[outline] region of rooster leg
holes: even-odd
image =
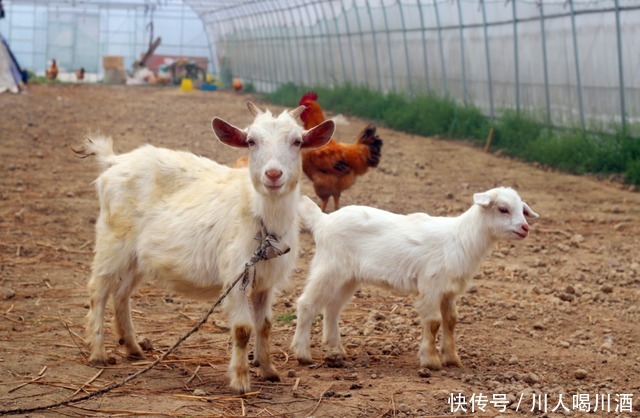
[[[339,208],[339,201],[340,195],[335,195],[333,196],[334,204],[334,211],[337,211]]]

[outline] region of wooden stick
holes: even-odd
[[[298,389],[300,381],[300,377],[296,378],[295,383],[294,383],[292,391],[294,392]]]
[[[74,396],[80,392],[86,386],[94,382],[104,371],[104,369],[102,369],[96,373],[92,378],[88,380],[70,396],[70,398]]]
[[[312,416],[319,406],[325,393],[333,386],[333,383],[332,383],[321,393],[317,403],[310,413],[306,416],[308,417]]]
[[[494,133],[494,129],[493,126],[490,130],[485,146],[484,150],[485,152],[489,152],[490,147]]]
[[[195,370],[194,372],[189,379],[185,382],[185,386],[187,386],[196,376],[201,367],[202,366],[198,365]]]
[[[37,381],[44,377],[47,374],[43,374],[38,376],[37,376],[29,381],[27,382],[25,382],[13,388],[8,390],[8,393],[11,393],[27,385]]]

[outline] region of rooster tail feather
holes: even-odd
[[[379,163],[381,155],[381,150],[383,143],[382,139],[376,134],[376,127],[372,125],[368,125],[360,134],[358,139],[358,143],[365,145],[369,148],[370,154],[367,160],[367,165],[370,167],[377,167]]]
[[[314,233],[317,228],[320,224],[326,214],[323,213],[320,208],[313,200],[306,196],[302,196],[298,208],[298,213],[301,218],[303,223],[305,227],[309,229]]]
[[[116,163],[116,156],[113,150],[113,142],[111,138],[100,134],[96,135],[87,135],[83,144],[80,148],[76,148],[70,147],[77,157],[84,158],[91,156],[96,156],[101,169],[104,170],[112,166]]]

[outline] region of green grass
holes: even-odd
[[[383,94],[364,87],[347,84],[334,88],[298,86],[290,83],[282,86],[274,92],[266,95],[267,101],[289,107],[296,107],[302,94],[311,90],[318,93],[318,102],[326,110],[366,118],[383,124],[392,129],[425,136],[438,136],[442,138],[470,140],[478,146],[484,146],[490,130],[494,129],[492,150],[499,149],[507,155],[527,161],[540,163],[550,167],[574,174],[620,174],[628,184],[640,185],[640,126],[632,125],[625,131],[614,124],[605,127],[595,125],[586,132],[578,128],[562,129],[552,129],[545,125],[541,117],[512,110],[504,110],[496,120],[488,120],[480,109],[472,105],[459,104],[450,98],[441,97],[431,93],[410,97],[393,93]]]
[[[290,323],[297,318],[296,314],[292,312],[289,312],[281,314],[275,316],[274,319],[278,322],[286,323]]]

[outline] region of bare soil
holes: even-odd
[[[230,349],[225,317],[216,313],[202,330],[186,341],[167,361],[127,385],[95,399],[28,416],[150,415],[155,416],[432,416],[471,415],[472,404],[480,416],[518,415],[539,417],[545,413],[537,402],[547,397],[547,415],[578,414],[579,400],[587,400],[594,416],[640,415],[640,194],[614,182],[562,174],[479,150],[466,144],[404,134],[379,127],[384,146],[380,167],[364,175],[342,198],[342,204],[365,204],[400,213],[422,211],[436,215],[456,215],[469,208],[473,193],[501,185],[513,186],[542,218],[532,223],[530,237],[523,242],[499,244],[478,272],[471,291],[459,300],[458,348],[464,367],[420,373],[417,352],[421,331],[410,297],[400,297],[385,290],[366,287],[358,292],[342,316],[343,340],[349,355],[346,367],[337,369],[323,366],[319,320],[314,328],[312,353],[318,364],[300,367],[288,348],[295,326],[295,301],[301,291],[314,250],[310,235],[303,232],[299,267],[274,305],[273,358],[282,375],[282,383],[261,382],[253,368],[255,392],[239,397],[228,392],[226,372]],[[35,86],[23,95],[0,95],[0,409],[39,406],[84,394],[119,381],[159,356],[202,317],[213,301],[194,301],[152,286],[141,287],[133,296],[134,322],[141,338],[149,338],[153,346],[147,361],[131,363],[110,334],[106,346],[118,362],[104,370],[86,365],[87,349],[81,338],[87,309],[86,282],[91,261],[98,203],[92,183],[98,173],[92,161],[75,159],[68,146],[80,143],[85,132],[98,129],[114,138],[116,152],[127,152],[144,143],[193,152],[231,165],[242,153],[219,144],[209,125],[215,115],[241,127],[252,121],[244,103],[250,96],[223,92],[182,92],[175,88],[80,85]],[[367,121],[346,117],[351,124],[338,126],[336,138],[351,143]],[[456,404],[449,401],[456,394],[464,394],[466,413]],[[313,195],[309,180],[303,179],[303,192]],[[510,404],[503,413],[498,406],[503,395]],[[630,394],[633,412],[625,404]]]

